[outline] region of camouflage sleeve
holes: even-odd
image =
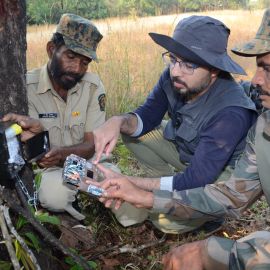
[[[222,216],[227,215],[235,217],[239,216],[241,212],[255,201],[262,193],[262,188],[260,182],[257,168],[256,157],[254,150],[255,127],[250,130],[247,139],[247,144],[243,155],[237,164],[234,172],[232,176],[228,181],[215,184],[207,185],[203,188],[199,188],[188,190],[175,192],[164,191],[158,190],[154,192],[154,203],[152,211],[172,215],[176,217],[180,220],[204,219],[209,220]]]
[[[220,269],[218,270],[229,269],[235,270],[246,269],[270,269],[270,233],[265,231],[261,231],[259,232],[255,232],[247,236],[236,241],[234,240],[216,237],[210,237],[207,241],[206,248],[204,251],[205,264],[205,269],[209,270],[213,270]]]

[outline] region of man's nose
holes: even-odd
[[[81,73],[81,64],[79,59],[75,59],[72,64],[71,68],[73,73],[77,73],[75,74]]]
[[[257,69],[254,76],[251,81],[252,84],[254,85],[263,86],[264,84],[264,74],[263,70],[262,70],[259,68],[257,68]]]
[[[182,75],[183,74],[182,67],[177,61],[171,68],[171,73],[173,76],[177,76],[177,77]]]

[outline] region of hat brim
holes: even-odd
[[[98,61],[97,56],[95,51],[91,50],[88,48],[75,41],[74,40],[67,37],[63,35],[63,37],[66,47],[74,52],[96,61],[97,63]]]
[[[149,35],[153,40],[156,43],[164,48],[168,51],[182,57],[183,58],[187,60],[195,63],[202,66],[209,66],[209,64],[196,54],[194,53],[183,45],[177,42],[172,38],[168,36],[162,34],[154,33],[149,33]]]
[[[242,56],[249,57],[253,57],[270,53],[270,40],[255,38],[248,42],[235,47],[231,51],[237,55]]]
[[[167,50],[181,57],[197,64],[201,66],[212,67],[216,68],[223,71],[236,74],[246,75],[246,73],[242,67],[235,62],[225,53],[221,55],[217,54],[213,58],[213,52],[209,52],[204,50],[196,50],[196,52],[182,44],[176,41],[171,37],[165,35],[154,33],[148,33],[153,40],[153,41]]]

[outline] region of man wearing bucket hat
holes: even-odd
[[[137,206],[151,208],[155,211],[177,216],[182,219],[192,220],[200,218],[205,219],[213,219],[227,215],[231,217],[237,217],[264,194],[269,205],[270,203],[270,183],[269,179],[270,171],[270,111],[268,110],[260,115],[256,123],[250,130],[248,134],[246,148],[237,164],[231,177],[228,181],[215,184],[209,184],[204,187],[171,193],[159,191],[152,193],[141,189],[125,179],[108,179],[101,186],[106,189],[105,194],[107,198],[116,198],[130,202]],[[213,236],[205,240],[190,243],[174,248],[163,257],[164,270],[187,270],[192,269],[196,270],[237,269],[270,269],[270,231],[259,231],[237,240],[228,239]],[[256,57],[257,63],[257,69],[251,84],[261,88],[264,94],[260,96],[263,105],[269,109],[270,79],[270,9],[267,9],[264,14],[261,25],[254,39],[242,45],[236,47],[231,51],[243,57]],[[116,185],[116,189],[111,188]]]
[[[59,212],[66,211],[78,220],[85,219],[83,215],[73,208],[72,203],[75,199],[76,191],[70,189],[62,184],[62,166],[66,157],[72,153],[88,159],[92,157],[94,153],[94,144],[92,130],[102,124],[105,120],[105,91],[102,83],[97,74],[87,72],[89,63],[93,60],[97,61],[96,49],[98,44],[103,37],[95,25],[89,20],[73,14],[63,14],[52,38],[47,44],[47,52],[49,59],[48,63],[42,67],[31,71],[27,73],[27,86],[29,105],[29,115],[34,118],[39,119],[44,127],[49,131],[51,149],[38,163],[41,167],[46,169],[42,172],[42,177],[39,192],[39,199],[42,206],[50,210]]]
[[[96,163],[105,149],[105,153],[110,153],[115,145],[120,132],[125,143],[138,159],[149,176],[158,178],[131,178],[138,187],[149,190],[181,190],[203,186],[221,179],[228,179],[237,159],[244,148],[246,135],[256,116],[254,105],[246,95],[241,87],[235,82],[230,73],[245,74],[244,70],[227,55],[227,42],[230,31],[222,22],[207,16],[192,16],[182,20],[177,24],[172,37],[154,33],[150,33],[150,37],[158,44],[165,48],[166,52],[162,54],[166,67],[158,82],[143,105],[131,113],[113,117],[100,127],[94,131]],[[150,218],[155,225],[163,231],[178,233],[192,230],[203,224],[205,220],[187,221],[180,221],[164,214],[158,215],[150,212]],[[166,122],[161,120],[167,112],[170,119]],[[141,216],[147,217],[148,213],[142,209]],[[110,176],[107,170],[105,175]]]

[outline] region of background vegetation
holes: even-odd
[[[57,23],[61,15],[62,14],[68,12],[74,13],[92,19],[98,19],[110,17],[137,16],[155,16],[175,13],[212,10],[223,9],[237,9],[242,8],[246,9],[257,8],[263,8],[269,6],[270,0],[191,0],[193,1],[185,0],[71,0],[27,0],[28,23],[31,24]]]
[[[182,13],[178,12],[173,15],[151,16],[146,17],[130,16],[119,18],[109,18],[93,20],[104,36],[98,48],[99,63],[90,63],[89,70],[98,73],[104,83],[107,93],[107,117],[113,115],[132,110],[142,103],[156,82],[164,67],[161,58],[162,48],[154,43],[149,36],[148,32],[156,32],[171,35],[175,26],[181,18],[195,14],[212,16],[222,21],[231,29],[231,33],[228,45],[228,51],[237,44],[254,37],[262,18],[263,10],[245,9],[247,10],[219,10],[196,13]],[[82,203],[87,219],[88,228],[92,231],[96,241],[96,246],[81,254],[88,259],[95,260],[98,265],[95,269],[131,269],[135,270],[146,269],[158,270],[163,268],[160,263],[161,256],[172,246],[208,237],[204,234],[194,235],[192,233],[180,235],[167,235],[166,241],[138,252],[118,254],[113,252],[107,254],[114,246],[119,247],[126,245],[137,247],[146,243],[152,243],[164,236],[159,232],[155,231],[150,223],[145,223],[141,226],[123,229],[97,201],[89,201],[85,199]],[[269,209],[264,200],[258,203],[238,220],[228,220],[221,231],[215,235],[224,236],[233,239],[237,239],[255,230],[269,229]],[[45,24],[43,25],[32,25],[28,27],[27,32],[28,47],[27,52],[27,66],[28,70],[39,67],[47,62],[46,44],[55,30],[55,24]],[[125,175],[139,175],[143,174],[135,160],[125,147],[120,142],[114,152],[114,161]],[[254,73],[256,67],[254,58],[248,58],[238,57],[230,53],[231,57],[244,67],[248,75],[236,79],[250,79]],[[198,1],[192,0],[192,5],[200,5],[205,1]],[[65,9],[64,11],[77,13],[76,10]],[[35,8],[40,7],[36,0]],[[56,3],[56,1],[47,0],[47,3],[52,2]],[[48,17],[44,22],[49,22]],[[97,253],[103,255],[97,257]],[[164,2],[173,2],[168,0]]]
[[[93,62],[89,65],[89,69],[99,74],[105,86],[107,93],[107,103],[106,105],[108,117],[113,115],[132,110],[142,103],[156,82],[164,67],[161,57],[161,54],[164,50],[152,41],[148,34],[150,32],[156,32],[170,35],[178,21],[185,16],[189,16],[194,13],[181,14],[142,18],[115,18],[100,20],[96,20],[95,23],[104,36],[98,48],[97,52],[99,59],[99,63]],[[259,25],[263,14],[263,10],[249,11],[245,11],[237,10],[233,11],[227,10],[199,13],[212,16],[224,22],[231,30],[228,47],[229,51],[233,46],[254,36]],[[43,25],[41,26],[29,26],[27,30],[27,39],[28,43],[27,56],[27,70],[39,67],[47,62],[46,44],[55,30],[55,25]],[[248,77],[240,77],[247,80],[251,77],[255,69],[255,59],[239,57],[231,54],[232,57],[244,67],[248,74]]]

